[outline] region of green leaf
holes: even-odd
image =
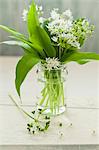
[[[33,46],[33,44],[29,42],[27,38],[22,34],[18,32],[17,32],[14,30],[2,25],[0,25],[0,28],[12,34],[14,36],[10,36],[11,38],[16,39],[27,44],[35,49]]]
[[[42,58],[42,57],[39,52],[38,53],[37,47],[35,47],[33,43],[31,43],[28,39],[24,39],[20,37],[13,36],[9,36],[10,38],[15,39],[19,41],[21,41],[25,43],[29,46],[30,46],[33,52],[34,54],[34,52],[37,53],[38,56]]]
[[[46,31],[49,36],[50,37],[51,37],[50,33],[47,27],[49,22],[49,20],[45,20],[42,25],[44,30]]]
[[[33,43],[32,43],[22,34],[12,29],[2,25],[0,25],[0,28],[12,34],[14,36],[11,36],[11,38],[16,39],[23,42],[27,44],[37,51],[38,51],[37,48],[39,47],[34,46]],[[43,53],[44,53],[44,52],[43,51]]]
[[[39,62],[41,61],[41,60],[29,54],[28,55],[24,55],[19,61],[16,67],[16,77],[15,81],[16,89],[18,93],[19,97],[20,95],[20,88],[25,78],[28,73],[33,67],[35,65]]]
[[[46,54],[45,56],[46,53],[48,57],[55,57],[56,54],[55,51],[54,47],[51,45],[51,41],[48,35],[44,29],[40,27],[39,21],[38,19],[38,15],[36,11],[36,8],[34,2],[33,2],[30,8],[28,15],[28,29],[30,38],[29,38],[30,40],[36,48],[40,54],[46,58]]]
[[[24,39],[19,37],[13,36],[9,36],[10,38],[15,39],[19,41],[21,41],[29,45],[35,52],[36,53],[38,53],[39,55],[37,48],[38,47],[35,47],[33,43],[31,43],[28,39]]]
[[[85,39],[84,38],[80,37],[79,42],[81,47],[84,43],[85,41]]]
[[[21,38],[24,38],[25,40],[25,36],[22,34],[18,32],[13,29],[7,27],[3,25],[0,25],[0,28],[10,33],[15,36],[17,36]]]
[[[14,30],[2,25],[0,25],[0,28],[12,34],[14,36],[10,36],[11,38],[16,39],[28,44],[28,45],[33,46],[24,35]]]
[[[63,54],[60,61],[63,62],[66,60],[68,59],[66,58],[68,58],[73,54],[77,52],[78,51],[70,50],[66,51],[68,50],[64,50]]]
[[[34,47],[36,46],[32,44],[34,43],[32,43],[22,34],[18,32],[17,32],[14,30],[2,25],[0,25],[0,28],[12,34],[14,36],[10,36],[11,38],[16,39],[27,44],[34,50],[35,50],[35,53],[38,52],[37,47]],[[43,51],[43,53],[44,53],[44,52]],[[45,56],[45,55],[44,54],[44,56]]]
[[[81,65],[85,64],[91,61],[87,60],[83,60],[85,59],[81,60],[77,60],[76,62]]]
[[[24,49],[26,53],[32,53],[32,55],[39,58],[39,56],[33,48],[32,48],[27,44],[23,42],[19,41],[3,41],[5,42],[1,42],[0,44],[5,44],[12,45],[16,45],[20,46]]]
[[[90,61],[91,60],[99,60],[99,54],[87,52],[77,52],[75,53],[71,53],[71,55],[67,56],[69,57],[64,58],[63,62],[66,63],[70,62],[71,61],[75,61],[79,63],[80,64],[84,64]]]
[[[50,57],[55,57],[56,56],[56,52],[55,48],[51,45],[51,41],[48,35],[44,29],[40,27],[37,27],[37,31],[39,36],[39,40],[42,46],[42,47],[49,58]]]
[[[28,29],[30,37],[34,34],[32,33],[35,33],[36,27],[40,25],[39,24],[38,15],[36,11],[36,7],[34,1],[33,1],[31,6],[30,7],[28,14],[28,23],[27,21],[28,25]],[[36,35],[35,34],[35,36],[36,36]]]
[[[14,36],[10,36],[11,38],[16,39],[27,44],[31,47],[35,49],[35,48],[32,43],[30,43],[26,37],[22,34],[18,32],[17,32],[14,30],[2,25],[0,25],[0,28],[12,34]],[[20,45],[19,44],[19,46],[20,46]]]
[[[36,10],[36,8],[34,2],[33,2],[28,13],[28,18],[27,16],[28,20],[28,23],[27,21],[28,27],[29,37],[30,41],[34,44],[38,51],[43,54],[44,57],[44,55],[43,49],[40,42],[39,41],[39,35],[37,33],[37,26],[39,26],[38,16]]]

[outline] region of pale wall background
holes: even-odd
[[[81,17],[85,17],[86,16],[90,21],[90,22],[95,24],[95,32],[92,38],[88,39],[86,43],[82,48],[82,51],[94,51],[98,53],[99,53],[99,44],[98,40],[99,30],[99,0],[35,0],[36,3],[40,5],[43,5],[45,14],[46,14],[47,17],[49,13],[52,8],[59,7],[60,9],[60,11],[64,11],[66,9],[70,8],[72,11],[75,18]],[[0,24],[3,24],[15,29],[23,33],[27,33],[26,28],[26,24],[22,21],[21,16],[22,18],[22,12],[25,6],[25,4],[27,4],[31,3],[31,0],[0,0]],[[24,52],[18,47],[14,46],[0,45],[0,55],[20,55]],[[8,38],[8,34],[5,32],[0,30],[0,41],[7,40]]]

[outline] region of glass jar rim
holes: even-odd
[[[45,67],[41,62],[39,65],[39,68],[44,71],[52,71],[63,70],[67,70],[67,65],[65,64],[63,64],[56,68],[51,68],[49,69]]]

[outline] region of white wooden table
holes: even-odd
[[[99,145],[98,147],[99,141],[99,62],[94,61],[82,66],[72,62],[73,63],[68,64],[68,71],[69,73],[67,82],[65,83],[66,85],[65,91],[67,96],[66,95],[67,111],[62,115],[57,117],[52,121],[51,126],[47,132],[39,134],[33,135],[28,134],[26,129],[27,119],[16,107],[7,95],[10,94],[19,101],[15,88],[14,83],[15,73],[15,67],[17,62],[19,58],[17,57],[0,57],[0,150],[30,150],[34,149],[36,150],[40,149],[41,150],[80,150],[99,150]],[[31,111],[33,107],[37,100],[36,97],[39,88],[35,77],[36,75],[36,67],[28,75],[21,89],[22,95],[23,107],[27,110]],[[63,124],[62,128],[59,127],[59,122],[62,122]],[[60,136],[60,133],[63,133],[63,136]],[[72,122],[72,126],[68,125]]]

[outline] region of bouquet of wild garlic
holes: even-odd
[[[63,82],[61,76],[62,69],[64,69],[64,64],[66,64],[72,61],[74,61],[82,65],[83,64],[87,63],[92,60],[99,60],[99,54],[88,52],[80,52],[80,49],[88,37],[91,36],[94,29],[94,26],[90,24],[86,18],[80,18],[76,20],[75,21],[70,10],[67,10],[61,14],[60,14],[58,9],[53,9],[50,14],[50,17],[46,19],[42,17],[43,13],[42,11],[42,7],[37,7],[33,1],[31,5],[27,10],[25,9],[23,13],[23,18],[27,23],[29,36],[27,37],[24,35],[3,25],[0,25],[0,28],[12,34],[11,39],[14,39],[10,41],[1,42],[3,43],[13,45],[17,45],[23,48],[24,50],[24,55],[19,61],[16,67],[16,77],[15,81],[16,89],[20,97],[20,87],[29,71],[37,64],[39,63],[41,66],[44,72],[44,76],[45,80],[46,80],[44,89],[41,91],[42,95],[42,98],[39,103],[41,105],[45,105],[44,110],[49,105],[50,109],[52,113],[56,113],[56,115],[59,110],[60,105],[64,105],[64,101]]]
[[[30,5],[29,11],[25,10],[23,14],[23,19],[27,21],[29,37],[26,37],[26,36],[11,29],[5,26],[1,25],[0,24],[0,28],[12,34],[11,38],[15,40],[11,41],[6,41],[1,43],[3,43],[13,45],[17,45],[23,48],[25,53],[25,54],[22,58],[18,63],[16,69],[16,79],[15,81],[18,94],[20,95],[20,87],[25,78],[27,74],[32,68],[35,65],[40,62],[44,64],[44,63],[47,64],[49,59],[57,62],[55,66],[54,64],[54,69],[61,65],[61,64],[65,64],[71,61],[75,61],[80,64],[83,64],[95,59],[95,60],[99,60],[99,55],[94,53],[82,52],[78,51],[84,43],[87,38],[92,34],[94,27],[94,26],[89,24],[89,23],[86,18],[82,18],[75,20],[74,21],[72,14],[70,10],[67,10],[61,14],[58,13],[58,9],[55,9],[51,11],[51,15],[50,17],[46,19],[40,16],[41,14],[42,16],[42,7],[36,7],[36,6],[33,0],[31,7]],[[47,68],[49,69],[53,68],[53,63]]]

